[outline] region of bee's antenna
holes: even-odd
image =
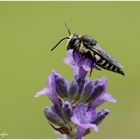
[[[69,28],[67,24],[65,22],[64,24],[67,29],[69,35],[71,35],[70,29]]]
[[[52,52],[63,40],[67,39],[71,39],[69,37],[65,37],[61,39],[51,50]]]

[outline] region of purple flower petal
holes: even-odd
[[[47,95],[47,96],[51,101],[53,104],[58,104],[59,106],[60,102],[55,92],[51,91],[51,89],[45,88],[40,91],[36,93],[35,97],[38,97],[42,95]]]
[[[85,83],[83,90],[81,94],[81,98],[80,96],[81,102],[87,103],[88,99],[90,98],[93,91],[93,89],[94,83],[91,81],[89,81]]]
[[[102,101],[103,100],[106,102],[116,103],[116,99],[113,98],[109,93],[105,93],[102,97]]]
[[[67,50],[67,56],[64,60],[64,63],[70,66],[70,67],[74,67],[77,66],[77,62],[73,59],[73,50],[69,50],[68,52]]]
[[[95,109],[91,109],[89,110],[88,108],[88,113],[90,123],[91,122],[95,121],[97,117],[97,113]]]
[[[48,77],[47,83],[49,88],[54,92],[56,92],[55,89],[55,81],[54,77],[56,74],[56,73],[53,69],[51,73]]]
[[[59,116],[59,115],[54,112],[50,109],[49,108],[45,108],[44,111],[44,113],[47,119],[52,123],[59,126],[64,126],[65,124],[62,118],[60,117]]]
[[[84,79],[78,78],[75,77],[75,81],[76,80],[78,84],[79,89],[78,93],[79,91],[79,95],[80,97],[83,90],[84,86],[88,81],[88,79]]]
[[[82,64],[81,64],[84,70],[88,72],[89,70],[90,72],[91,68],[93,68],[95,64],[94,64],[93,60],[91,60],[87,58],[83,60]]]
[[[77,105],[73,111],[73,115],[71,119],[73,120],[77,120],[74,122],[77,124],[83,123],[87,123],[89,120],[88,119],[88,114],[87,113],[88,107],[84,104],[81,103]]]
[[[87,74],[87,72],[81,65],[79,68],[78,78],[82,80],[84,80]]]
[[[69,83],[68,88],[68,96],[71,101],[73,101],[76,97],[78,93],[79,89],[78,84],[75,80],[73,80]]]
[[[84,135],[87,129],[93,129],[94,131],[98,131],[98,129],[96,125],[92,123],[91,122],[91,121],[96,119],[96,113],[95,111],[88,111],[88,109],[87,105],[81,103],[77,105],[73,111],[73,116],[71,117],[71,121],[78,126],[77,130],[77,134],[76,138],[82,138]],[[91,116],[94,115],[95,115],[95,116]]]
[[[100,85],[95,86],[93,91],[89,99],[88,100],[89,102],[93,102],[95,100],[103,94],[104,94],[105,88],[106,88],[105,85],[104,85],[98,84]]]
[[[74,123],[78,125],[83,124],[85,124],[93,122],[97,117],[97,113],[95,109],[93,108],[88,108],[90,107],[82,103],[80,103],[74,108],[73,113],[73,115],[71,119]]]
[[[86,56],[83,56],[80,54],[76,52],[75,53],[71,52],[71,54],[73,58],[73,59],[76,63],[76,65],[80,67],[80,66],[83,67],[84,70],[87,71],[87,72],[91,70],[91,68],[93,68],[95,63],[94,62],[94,61],[90,59],[85,57]]]
[[[50,90],[52,89],[48,90],[48,91],[47,95],[50,100],[51,100],[53,104],[58,104],[59,106],[60,102],[60,101],[57,95],[55,94],[57,93],[52,93],[54,92]]]
[[[66,101],[63,106],[62,111],[63,109],[63,118],[64,118],[66,122],[70,122],[70,119],[72,115],[72,110],[73,112],[71,105],[68,101]]]
[[[68,97],[67,96],[67,84],[63,77],[57,74],[55,74],[54,77],[56,90],[57,94],[62,98]]]
[[[45,88],[35,94],[35,97],[38,97],[42,95],[46,95],[48,92],[48,88]]]
[[[51,74],[48,78],[48,86],[51,91],[55,94],[61,96],[59,97],[63,98],[67,96],[67,83],[62,76],[61,76],[54,71],[53,70]]]
[[[90,87],[88,93],[85,94],[86,98],[85,96],[86,100],[86,102],[89,103],[94,101],[99,97],[103,95],[105,93],[107,80],[106,78],[102,78],[102,79],[95,81],[91,82],[94,83],[90,85],[92,85],[92,90]]]
[[[110,94],[106,93],[104,94],[98,98],[94,101],[93,101],[91,106],[93,107],[91,108],[97,108],[97,107],[105,102],[117,103],[116,102],[116,101]]]
[[[84,76],[84,79],[86,75],[88,71],[89,71],[93,68],[94,68],[95,63],[94,61],[89,59],[90,58],[88,58],[83,57],[82,59],[82,55],[75,52],[73,55],[73,49],[72,51],[71,49],[67,51],[67,56],[64,60],[64,62],[70,66],[71,68],[72,66],[74,76],[78,75],[78,76],[83,78]],[[81,73],[82,71],[82,75],[80,75]]]
[[[52,72],[49,76],[47,81],[48,85],[49,91],[47,94],[48,98],[55,104],[60,104],[60,103],[57,93],[55,89],[56,89],[55,76],[56,75],[58,74],[54,71],[52,71]]]
[[[48,88],[46,88],[42,90],[35,95],[35,97],[37,97],[41,95],[46,94],[51,101],[55,104],[59,104],[58,105],[60,104],[60,99],[59,101],[58,95],[61,97],[65,97],[67,94],[67,85],[64,79],[62,78],[64,77],[62,77],[54,71],[52,71],[52,72],[49,76],[47,81],[48,85]]]
[[[87,125],[83,124],[81,125],[79,125],[77,129],[76,138],[77,139],[82,139],[82,138],[85,134],[85,132],[89,129],[91,129],[96,132],[98,131],[98,127],[94,124],[85,124]]]
[[[109,110],[105,109],[102,110],[97,113],[97,117],[95,121],[93,123],[97,125],[101,124],[102,122],[109,113]]]

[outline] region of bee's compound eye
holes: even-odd
[[[92,44],[94,45],[92,46],[96,46],[97,42],[95,39]]]
[[[93,46],[96,46],[96,42],[95,43],[94,41]]]
[[[85,35],[81,37],[81,39],[84,43],[86,45],[95,46],[97,43],[98,42],[91,37],[87,35]]]

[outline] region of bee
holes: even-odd
[[[76,52],[87,58],[88,58],[94,61],[97,69],[101,70],[101,68],[105,69],[106,70],[112,71],[119,74],[124,75],[125,75],[123,71],[122,66],[113,58],[100,47],[96,40],[91,37],[87,35],[79,36],[76,34],[71,34],[71,33],[67,25],[67,24],[64,25],[66,26],[69,36],[67,37],[62,38],[51,50],[52,52],[63,40],[67,39],[68,40],[67,51],[70,49],[73,49],[73,53]],[[91,70],[92,72],[92,69]]]

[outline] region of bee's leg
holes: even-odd
[[[96,70],[101,70],[101,68],[97,65],[94,66]],[[92,73],[93,68],[91,68],[90,71],[90,78]]]
[[[93,68],[91,68],[90,71],[90,78],[92,73]]]

